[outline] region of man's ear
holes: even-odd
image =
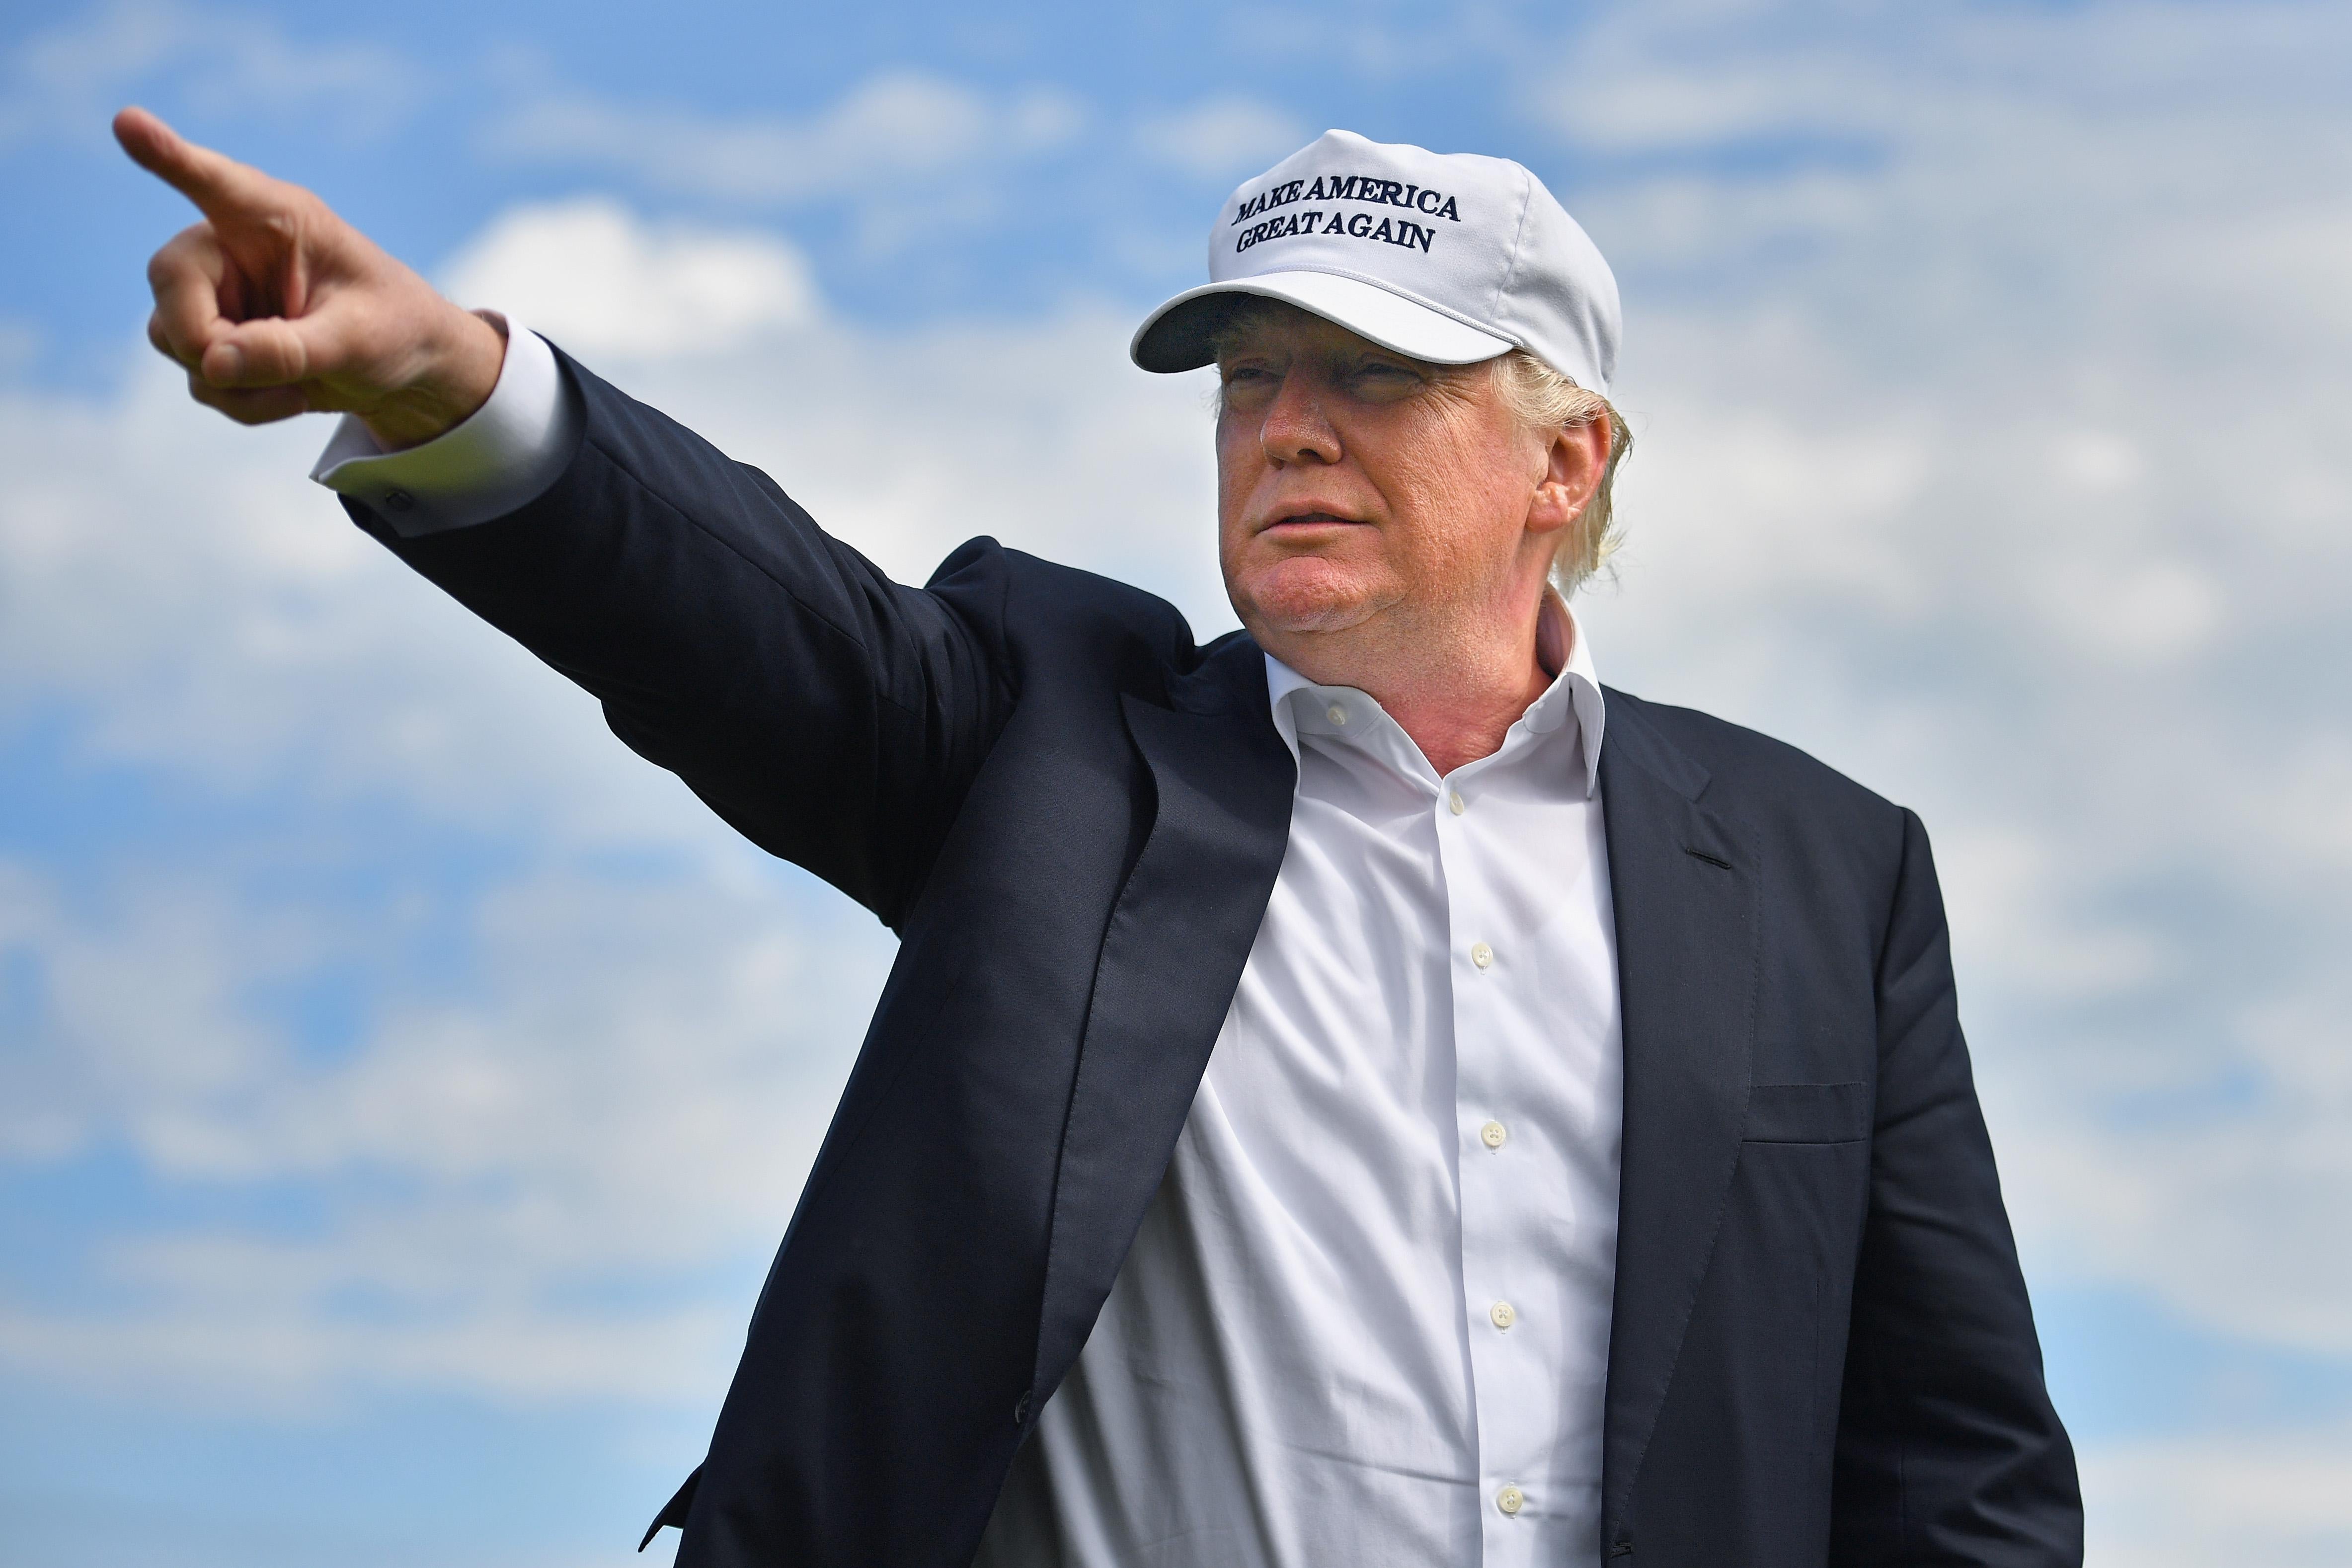
[[[1565,426],[1553,432],[1545,454],[1546,468],[1529,508],[1528,526],[1529,532],[1550,533],[1572,524],[1581,514],[1597,490],[1607,468],[1613,437],[1607,419],[1594,417],[1574,426]]]

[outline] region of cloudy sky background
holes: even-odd
[[[1200,277],[1206,222],[1227,188],[1326,127],[1521,158],[1548,180],[1615,263],[1628,306],[1620,397],[1636,429],[1619,574],[1584,602],[1606,679],[1772,731],[1923,813],[1939,848],[1969,1030],[2063,1410],[2080,1438],[2099,1564],[2352,1564],[2352,11],[2323,5],[1670,4],[974,8],[878,3],[798,21],[762,6],[647,22],[638,7],[420,4],[392,14],[167,5],[12,6],[0,40],[0,1563],[66,1568],[618,1564],[705,1438],[753,1298],[889,957],[888,936],[822,887],[753,853],[609,738],[590,702],[407,575],[303,479],[326,423],[247,433],[194,407],[142,343],[144,256],[188,216],[112,152],[105,117],[131,100],[326,196],[467,303],[502,306],[778,478],[827,525],[907,577],[977,531],[1161,590],[1211,633],[1231,624],[1213,571],[1205,379],[1133,373],[1120,351],[1139,311]]]

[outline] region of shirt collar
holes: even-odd
[[[1537,651],[1539,662],[1555,679],[1529,706],[1518,722],[1534,734],[1547,733],[1575,719],[1579,728],[1585,797],[1596,796],[1606,710],[1591,651],[1590,637],[1565,601],[1548,586],[1539,610]],[[1321,703],[1335,696],[1351,696],[1377,707],[1377,702],[1358,688],[1317,685],[1268,652],[1265,656],[1272,719],[1296,763],[1298,755],[1298,722],[1294,700]]]

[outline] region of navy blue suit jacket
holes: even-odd
[[[877,914],[903,945],[767,1283],[704,1464],[656,1522],[681,1525],[684,1568],[968,1563],[1014,1453],[1085,1342],[1171,1153],[1267,903],[1286,842],[1295,772],[1270,721],[1261,651],[1240,633],[1199,648],[1173,607],[1140,591],[974,539],[919,589],[898,585],[820,529],[777,486],[564,359],[585,434],[560,481],[514,514],[464,531],[404,540],[355,502],[352,516],[410,564],[597,697],[620,739],[682,780],[753,842],[816,873]],[[1787,1568],[1828,1563],[2050,1565],[2080,1562],[2074,1456],[2045,1394],[2037,1343],[1958,1021],[1940,895],[1919,821],[1789,747],[1702,715],[1612,691],[1601,772],[1620,952],[1625,1089],[1620,1243],[1605,1409],[1602,1561],[1667,1568]]]

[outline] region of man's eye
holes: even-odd
[[[1417,383],[1419,378],[1412,372],[1402,367],[1381,363],[1371,363],[1360,367],[1353,374],[1357,384],[1370,390],[1387,392],[1401,390]]]

